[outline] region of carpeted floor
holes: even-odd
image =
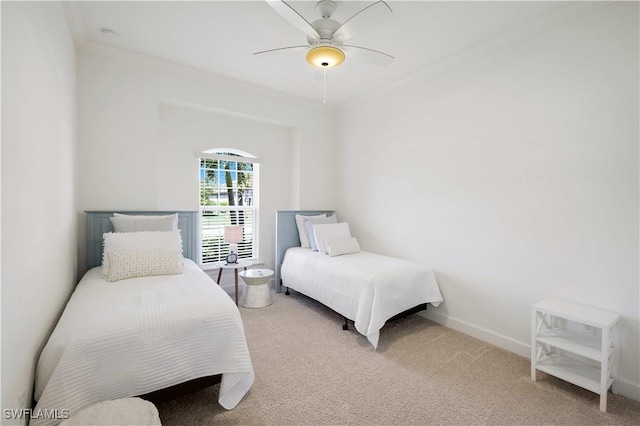
[[[274,304],[266,308],[241,310],[256,376],[253,387],[235,409],[226,412],[217,402],[218,385],[158,406],[163,425],[243,424],[299,425],[332,424],[436,425],[505,424],[640,425],[640,403],[609,393],[607,414],[598,410],[599,396],[540,372],[538,382],[531,382],[529,360],[434,323],[416,315],[388,324],[381,330],[379,349],[375,351],[365,338],[354,330],[342,331],[342,317],[318,303],[293,292],[291,296],[276,295]]]

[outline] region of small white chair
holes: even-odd
[[[61,426],[82,425],[92,426],[103,425],[117,426],[132,425],[140,426],[144,425],[155,426],[161,426],[161,423],[158,411],[154,404],[140,398],[123,398],[109,401],[104,401],[86,408],[73,415],[60,423]]]

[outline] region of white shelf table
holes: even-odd
[[[618,394],[619,342],[620,326],[619,315],[615,313],[556,299],[546,299],[532,305],[531,378],[535,382],[537,369],[584,388],[600,395],[600,411],[606,412],[608,388],[611,388],[614,394]],[[582,331],[568,329],[562,321],[569,321],[582,327]],[[592,330],[593,334],[584,333],[586,326]]]

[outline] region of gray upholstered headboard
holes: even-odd
[[[298,230],[295,219],[296,214],[307,216],[319,215],[325,213],[328,215],[335,213],[333,210],[278,210],[276,213],[276,232],[275,263],[275,288],[276,292],[281,292],[281,282],[280,271],[286,250],[291,247],[297,247],[301,246]]]
[[[103,243],[103,233],[115,231],[109,218],[113,215],[114,211],[91,211],[87,211],[87,269],[101,265],[102,261]],[[134,215],[165,215],[178,213],[178,228],[180,229],[183,243],[183,255],[197,263],[198,261],[198,211],[115,211],[119,213]]]

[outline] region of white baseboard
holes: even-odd
[[[624,379],[620,377],[619,382],[619,393],[624,396],[628,398],[632,399],[636,401],[640,401],[640,384],[636,383],[635,384]]]
[[[526,343],[520,342],[494,332],[460,320],[442,315],[436,312],[427,310],[419,312],[418,314],[430,320],[488,343],[501,348],[530,359],[530,345]]]
[[[531,357],[530,344],[518,341],[508,337],[458,319],[442,315],[436,312],[427,310],[419,312],[418,315],[442,325],[511,352],[522,356],[528,359]],[[629,381],[623,378],[619,378],[619,394],[636,401],[640,401],[640,384]]]

